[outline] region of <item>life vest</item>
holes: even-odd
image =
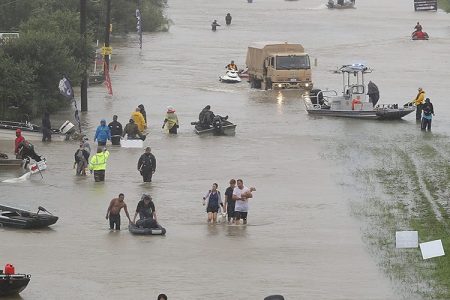
[[[232,70],[237,70],[237,65],[235,64],[228,64],[227,67],[227,69]]]
[[[95,154],[90,160],[89,169],[92,170],[96,171],[97,170],[105,170],[106,168],[106,164],[109,157],[109,151],[105,151],[105,152]]]

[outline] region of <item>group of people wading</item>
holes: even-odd
[[[421,129],[425,131],[431,131],[432,118],[435,114],[433,105],[430,99],[425,97],[425,92],[422,88],[418,88],[418,93],[416,97],[409,103],[407,105],[416,105],[416,120],[421,122]]]

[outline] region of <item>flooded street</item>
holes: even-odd
[[[115,113],[124,126],[135,107],[142,103],[146,108],[150,132],[145,144],[151,146],[157,160],[157,169],[152,184],[144,184],[136,168],[137,160],[144,150],[108,147],[111,153],[104,184],[94,183],[93,175],[83,178],[74,176],[73,155],[78,146],[75,142],[34,143],[38,152],[47,158],[49,169],[20,185],[0,183],[0,203],[31,210],[41,205],[61,218],[51,229],[31,231],[0,229],[0,264],[13,263],[18,272],[33,274],[29,286],[20,296],[24,299],[155,299],[159,293],[166,293],[170,299],[261,299],[271,294],[282,294],[288,299],[421,299],[383,274],[374,252],[363,241],[361,229],[365,221],[352,217],[351,203],[362,203],[367,195],[359,194],[354,185],[353,170],[374,162],[374,156],[367,152],[359,153],[355,149],[389,149],[399,147],[406,150],[416,143],[433,143],[433,135],[445,143],[449,133],[450,117],[447,86],[449,76],[450,16],[444,13],[414,13],[412,1],[369,0],[357,2],[355,10],[327,10],[324,0],[304,0],[292,2],[277,0],[255,0],[251,5],[245,1],[170,0],[167,14],[174,24],[167,33],[144,34],[143,51],[139,52],[136,35],[132,34],[125,40],[113,39],[113,63],[118,67],[111,74],[114,97],[107,96],[104,86],[89,88],[89,112],[82,114],[82,125],[93,147],[94,132],[102,117],[110,121]],[[413,114],[398,122],[388,122],[308,117],[298,91],[269,91],[251,90],[247,84],[227,85],[217,81],[231,59],[244,68],[247,46],[253,41],[285,41],[301,43],[318,66],[312,69],[315,87],[341,90],[341,76],[330,72],[343,64],[363,63],[375,69],[368,77],[380,87],[381,103],[404,103],[414,98],[418,87],[423,87],[434,104],[436,113],[433,123],[433,132],[425,142]],[[206,225],[206,215],[201,198],[215,181],[223,194],[231,178],[242,178],[245,185],[258,188],[250,203],[249,226]],[[142,192],[150,193],[155,203],[159,221],[167,230],[167,236],[133,236],[126,230],[127,220],[122,211],[122,232],[110,232],[104,216],[110,200],[123,192],[132,217]],[[227,115],[237,126],[235,137],[198,137],[189,122],[196,120],[201,109],[208,103],[216,114]],[[181,123],[178,136],[167,136],[161,129],[167,105],[174,105]],[[427,42],[410,40],[410,34],[418,20],[431,37]],[[53,126],[73,117],[73,111],[51,116]],[[1,169],[0,180],[16,177],[22,173]],[[11,154],[14,141],[0,141],[0,149]],[[224,17],[228,11],[234,17],[231,27],[225,27]],[[210,30],[210,24],[216,18],[222,25],[215,33]]]

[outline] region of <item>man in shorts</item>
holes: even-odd
[[[127,208],[127,206],[124,201],[124,194],[120,193],[118,198],[116,198],[112,199],[108,208],[106,216],[106,219],[110,221],[110,229],[113,230],[115,226],[115,230],[120,230],[120,212],[122,208],[123,208],[130,223],[131,223],[130,215],[129,214]]]
[[[226,189],[225,194],[225,208],[224,210],[227,214],[228,222],[228,224],[230,224],[234,223],[235,219],[235,200],[233,200],[233,192],[236,184],[236,180],[235,179],[231,179],[229,183],[230,183],[230,186]]]
[[[235,221],[236,225],[240,225],[240,221],[242,218],[244,226],[246,223],[247,225],[248,203],[248,199],[253,197],[250,189],[244,186],[243,181],[242,179],[238,179],[237,182],[237,187],[234,188],[233,192],[232,199],[235,200]]]

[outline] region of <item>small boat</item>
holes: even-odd
[[[0,296],[6,296],[19,294],[21,292],[26,288],[30,280],[31,275],[25,274],[15,274],[13,265],[9,264],[5,266],[5,273],[0,269]]]
[[[227,70],[226,74],[220,77],[219,76],[219,81],[225,83],[240,83],[241,81],[241,79],[238,74],[238,71],[234,70]]]
[[[130,224],[128,228],[129,228],[129,232],[136,235],[165,235],[166,233],[166,229],[159,225],[158,226],[157,228],[149,228],[139,227],[133,224]]]
[[[414,40],[427,40],[429,39],[429,35],[425,32],[420,31],[416,31],[411,34],[411,39]]]
[[[345,0],[337,0],[336,2],[333,0],[329,0],[327,4],[327,7],[330,9],[346,9],[355,8],[355,0],[349,0],[351,1]]]
[[[315,115],[352,118],[367,119],[394,120],[398,120],[414,111],[415,107],[410,105],[400,106],[397,104],[383,104],[374,106],[367,98],[364,77],[365,73],[371,73],[371,69],[361,64],[355,64],[351,65],[344,65],[339,69],[343,76],[343,91],[341,96],[335,90],[325,90],[316,89],[307,94],[303,95],[303,98],[308,114]]]
[[[209,126],[208,128],[205,128],[199,125],[199,122],[190,122],[192,123],[190,124],[195,126],[194,131],[199,135],[204,135],[227,136],[233,136],[235,135],[236,125],[219,116],[215,116],[213,123],[213,126]]]
[[[57,216],[54,216],[43,207],[39,206],[37,213],[33,213],[28,211],[23,210],[6,206],[0,205],[0,226],[11,227],[25,229],[34,229],[47,227],[57,222],[58,218]],[[39,212],[46,212],[44,214]]]
[[[0,167],[21,167],[24,165],[24,161],[22,159],[4,158],[0,158]]]
[[[38,141],[42,140],[42,131],[40,126],[27,122],[0,121],[0,139],[10,140],[14,140],[16,137],[16,130],[21,129],[22,133],[26,140],[31,141]],[[52,139],[67,140],[71,134],[75,132],[74,125],[69,121],[65,121],[59,129],[52,129]]]

